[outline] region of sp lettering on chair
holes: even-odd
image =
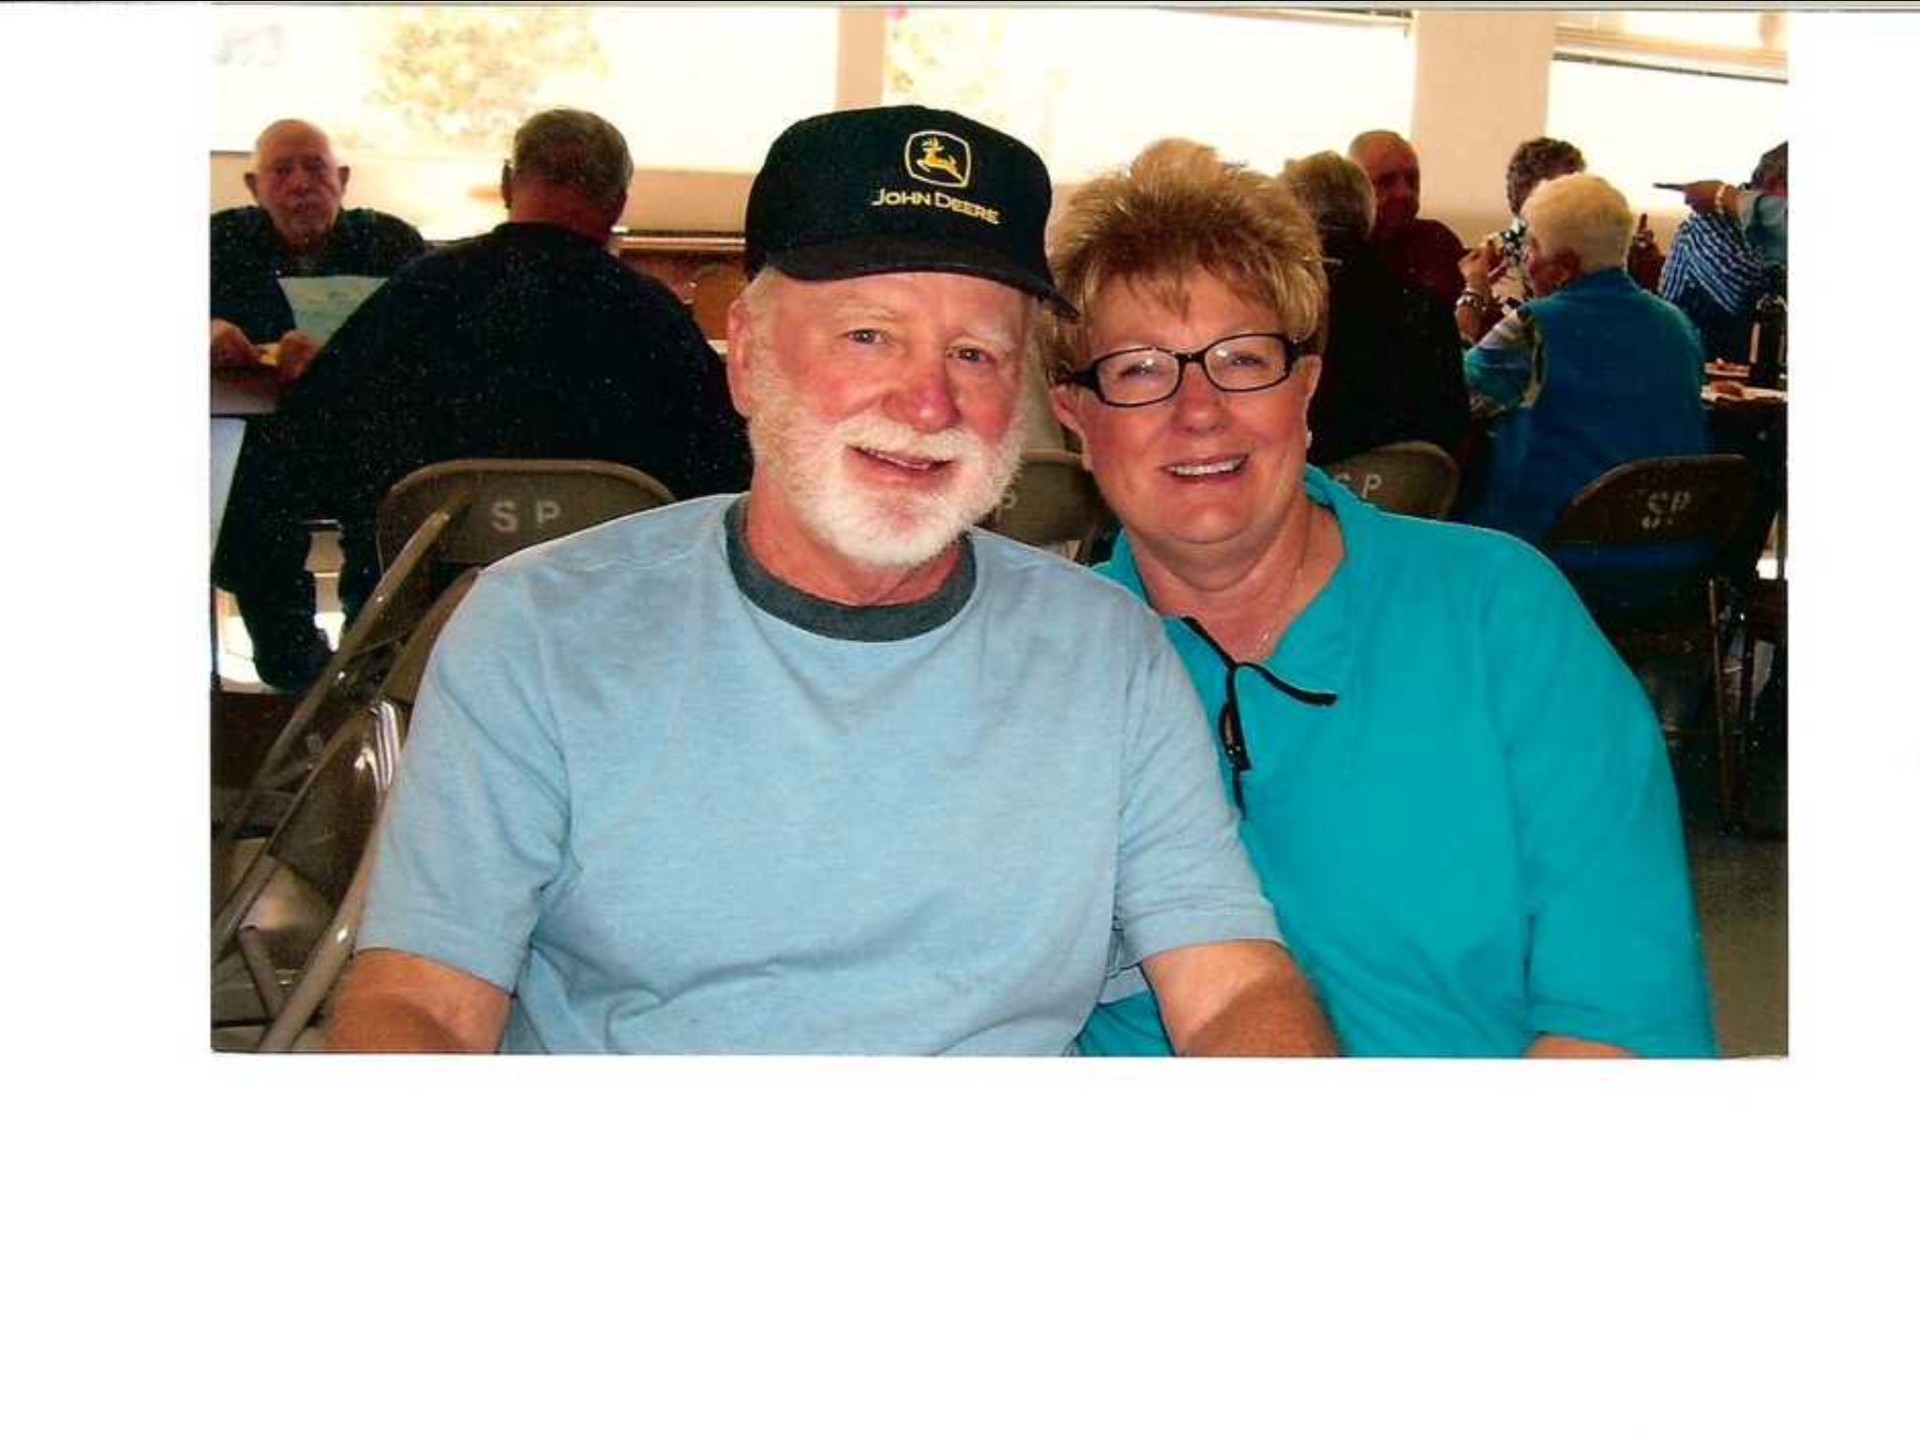
[[[1647,458],[1614,467],[1576,494],[1541,546],[1566,573],[1604,633],[1630,667],[1656,656],[1693,656],[1704,666],[1712,703],[1719,804],[1723,830],[1738,826],[1744,778],[1726,675],[1727,646],[1740,615],[1739,590],[1751,581],[1765,527],[1751,522],[1756,499],[1751,463],[1739,454]]]
[[[1437,445],[1423,441],[1394,442],[1327,465],[1329,475],[1359,497],[1384,511],[1431,519],[1444,519],[1451,512],[1459,486],[1459,470],[1451,455]]]
[[[563,509],[558,500],[541,496],[528,502],[512,498],[504,498],[493,501],[488,508],[489,521],[493,530],[502,535],[518,536],[529,530],[537,533],[544,530],[562,533],[568,528],[562,523]]]

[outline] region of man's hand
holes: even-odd
[[[1644,289],[1657,292],[1664,263],[1664,257],[1650,228],[1647,215],[1642,213],[1628,253],[1627,268],[1632,279]]]
[[[322,342],[295,328],[285,333],[279,341],[277,367],[283,383],[291,383],[299,379],[322,348]]]
[[[1496,236],[1489,236],[1479,245],[1469,249],[1458,265],[1468,290],[1486,294],[1492,283],[1502,277],[1508,268]]]
[[[258,364],[260,356],[259,350],[240,328],[227,320],[216,318],[211,320],[211,368],[238,368]]]
[[[1336,1056],[1340,1053],[1336,1039],[1305,975],[1284,948],[1268,942],[1242,941],[1190,947],[1162,953],[1146,960],[1141,968],[1152,985],[1172,1047],[1180,1055]]]

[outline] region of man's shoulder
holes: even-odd
[[[1455,259],[1465,254],[1466,247],[1457,234],[1441,221],[1417,217],[1413,222],[1420,246],[1439,252],[1443,251],[1450,252]]]
[[[693,498],[626,515],[530,547],[496,563],[487,572],[554,580],[567,587],[592,583],[596,576],[604,580],[672,571],[699,560],[723,531],[725,512],[740,496],[728,494]]]
[[[220,209],[210,215],[210,229],[215,242],[252,241],[260,239],[270,231],[270,222],[266,212],[258,206],[248,205]]]
[[[985,581],[1010,603],[1022,606],[1038,603],[1046,605],[1051,615],[1071,614],[1088,620],[1132,625],[1154,617],[1137,595],[1102,569],[1079,564],[1054,552],[980,529],[969,531]]]

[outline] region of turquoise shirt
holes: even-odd
[[[1294,954],[1312,978],[1347,1054],[1377,1056],[1518,1056],[1542,1033],[1613,1043],[1653,1057],[1714,1054],[1709,994],[1674,785],[1661,731],[1643,692],[1552,564],[1526,545],[1491,531],[1383,514],[1309,467],[1307,493],[1337,517],[1346,554],[1327,586],[1287,632],[1266,668],[1295,687],[1337,695],[1331,706],[1304,704],[1243,669],[1235,681],[1252,767],[1245,775],[1241,835]],[[1154,1002],[1135,969],[1116,976],[1079,1042],[1086,1054],[1167,1053]],[[1221,713],[1229,671],[1217,654],[1174,616],[1164,623],[1210,717]],[[1104,571],[1145,599],[1129,538],[1123,535]]]

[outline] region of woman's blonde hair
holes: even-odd
[[[1153,143],[1128,165],[1086,183],[1071,193],[1052,227],[1048,252],[1057,286],[1083,316],[1073,321],[1043,310],[1039,335],[1042,362],[1049,378],[1057,380],[1087,363],[1087,307],[1110,283],[1128,281],[1157,303],[1181,309],[1191,275],[1204,271],[1249,300],[1273,306],[1280,330],[1301,349],[1318,349],[1324,326],[1327,290],[1315,223],[1281,180],[1221,159],[1212,148],[1189,140],[1169,139]]]

